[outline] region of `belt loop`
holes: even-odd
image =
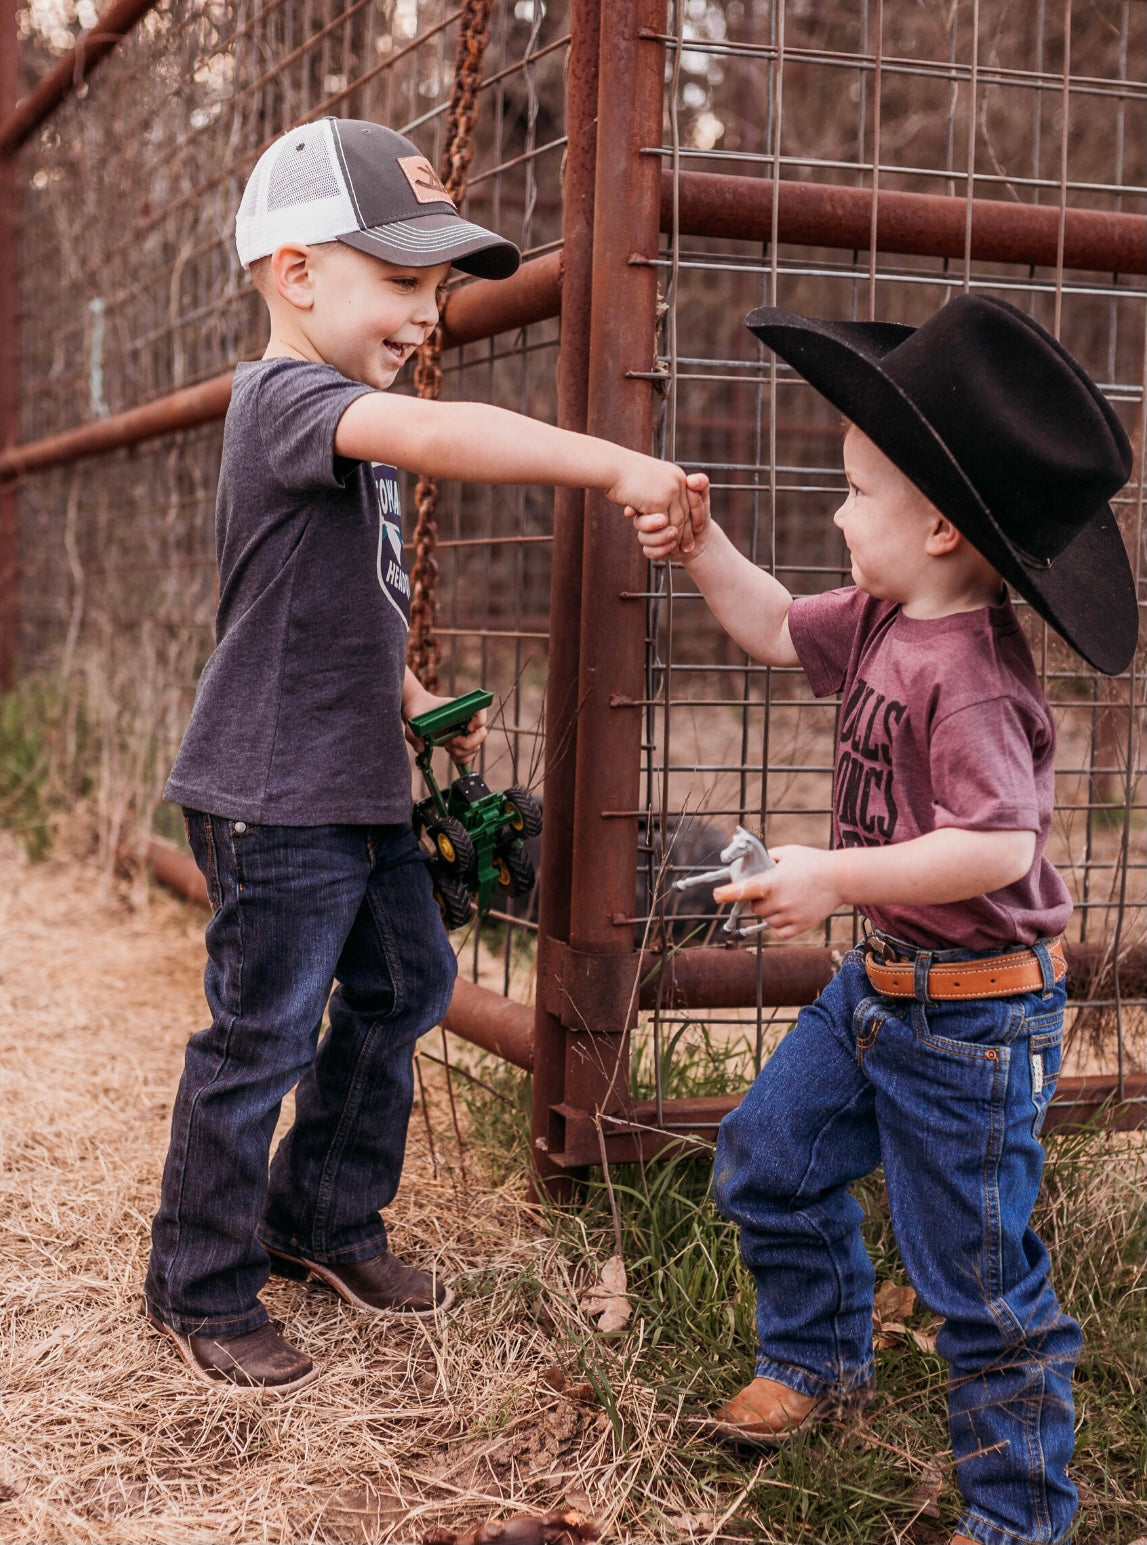
[[[1051,960],[1047,941],[1040,940],[1032,945],[1032,952],[1040,967],[1042,986],[1042,996],[1048,997],[1054,989],[1055,983],[1054,967]]]
[[[914,966],[914,995],[917,1000],[925,1003],[929,1002],[928,977],[932,962],[932,953],[925,951],[920,951],[916,956]]]

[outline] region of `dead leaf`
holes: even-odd
[[[901,1286],[889,1281],[881,1283],[874,1296],[873,1329],[874,1346],[878,1349],[890,1348],[901,1338],[909,1338],[920,1350],[931,1353],[935,1351],[935,1335],[932,1331],[910,1328],[906,1323],[916,1309],[916,1293],[910,1286]]]
[[[925,1516],[936,1518],[940,1516],[939,1499],[942,1483],[942,1473],[938,1467],[929,1464],[924,1467],[921,1480],[909,1495],[908,1500]]]
[[[581,1307],[586,1314],[597,1317],[597,1328],[605,1332],[615,1332],[624,1328],[633,1312],[627,1296],[627,1275],[622,1257],[614,1254],[602,1267],[599,1281],[581,1294]]]
[[[875,1294],[874,1301],[874,1317],[880,1321],[893,1320],[903,1320],[910,1317],[914,1309],[917,1295],[911,1286],[901,1286],[889,1280],[881,1283]]]

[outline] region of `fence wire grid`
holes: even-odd
[[[661,396],[656,449],[711,476],[715,515],[738,544],[800,594],[845,581],[843,545],[829,518],[842,492],[839,422],[815,393],[756,344],[741,322],[754,305],[775,304],[823,316],[920,322],[962,289],[1002,296],[1060,335],[1112,400],[1136,448],[1136,475],[1114,504],[1142,587],[1147,278],[1070,266],[1063,258],[1069,211],[1147,214],[1147,7],[1138,0],[1075,0],[1001,8],[970,0],[871,0],[827,6],[808,0],[678,1],[664,7],[665,96],[661,142],[644,147],[664,173],[661,248],[633,259],[657,266],[661,342],[647,369]],[[287,126],[326,114],[376,119],[406,132],[438,164],[463,8],[425,0],[163,0],[19,153],[23,203],[20,304],[21,442],[33,442],[207,380],[263,350],[261,309],[233,249],[233,218],[244,182],[262,149]],[[221,429],[213,424],[19,478],[21,672],[55,678],[98,743],[97,809],[109,853],[127,829],[150,829],[199,670],[211,647],[215,598],[214,497]],[[755,666],[722,636],[679,569],[649,568],[640,840],[632,923],[635,946],[715,942],[720,920],[670,890],[673,878],[711,861],[738,821],[764,831],[769,841],[828,843],[835,705],[814,702],[797,673]],[[543,783],[552,492],[446,485],[438,502],[443,691],[488,684],[502,701],[485,763],[492,781]],[[1098,677],[1027,612],[1024,619],[1061,734],[1052,851],[1077,903],[1071,938],[1101,943],[1112,959],[1144,945],[1147,810],[1142,652],[1122,679]],[[562,239],[566,67],[572,23],[566,3],[494,3],[465,213],[517,240],[528,258],[556,251]],[[695,173],[715,173],[860,194],[873,208],[868,238],[790,239],[774,221],[747,234],[701,235],[682,211]],[[556,317],[443,355],[443,396],[487,400],[553,420],[561,330]],[[1073,1008],[1076,1067],[1141,1068],[1145,999],[1108,970]],[[796,1010],[651,1014],[654,1080],[660,1099],[665,1049],[716,1033],[761,1060]],[[933,257],[927,212],[911,251],[888,251],[876,239],[877,199],[890,193],[964,201],[967,238],[958,252]],[[971,211],[980,200],[1058,216],[1058,251],[976,256]],[[498,961],[475,933],[463,942],[473,975],[518,996],[529,992],[530,916],[491,925]],[[59,50],[37,10],[23,13],[24,62],[29,86]],[[815,943],[843,948],[858,926],[852,914],[831,919]]]

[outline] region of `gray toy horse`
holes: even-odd
[[[674,882],[673,889],[680,891],[699,885],[713,885],[744,880],[768,870],[774,865],[761,840],[739,824],[729,844],[721,850],[720,856],[725,867],[680,879]],[[745,938],[769,928],[766,921],[740,927],[740,917],[751,908],[748,901],[739,901],[734,903],[722,931],[731,938]]]

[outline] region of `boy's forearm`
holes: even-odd
[[[436,436],[428,454],[438,469],[425,462],[419,465],[431,475],[507,484],[534,483],[605,490],[620,479],[628,451],[608,441],[571,431],[483,403],[443,404],[464,448],[453,442],[453,429],[442,430],[435,424]]]
[[[414,471],[438,478],[498,483],[538,483],[560,486],[607,488],[619,479],[628,452],[612,443],[558,428],[488,404],[473,402],[432,402],[378,393],[359,399],[346,410],[335,434],[338,453],[358,459],[391,460]]]
[[[798,663],[788,632],[787,620],[793,597],[773,575],[754,564],[732,544],[720,527],[709,521],[704,548],[694,557],[685,559],[687,570],[703,595],[711,611],[732,638],[753,658],[766,664],[785,665]]]
[[[1004,888],[1027,875],[1034,857],[1035,833],[1028,831],[976,831],[945,827],[906,842],[880,847],[835,849],[830,856],[842,904],[860,907],[888,905],[907,906],[955,903]]]

